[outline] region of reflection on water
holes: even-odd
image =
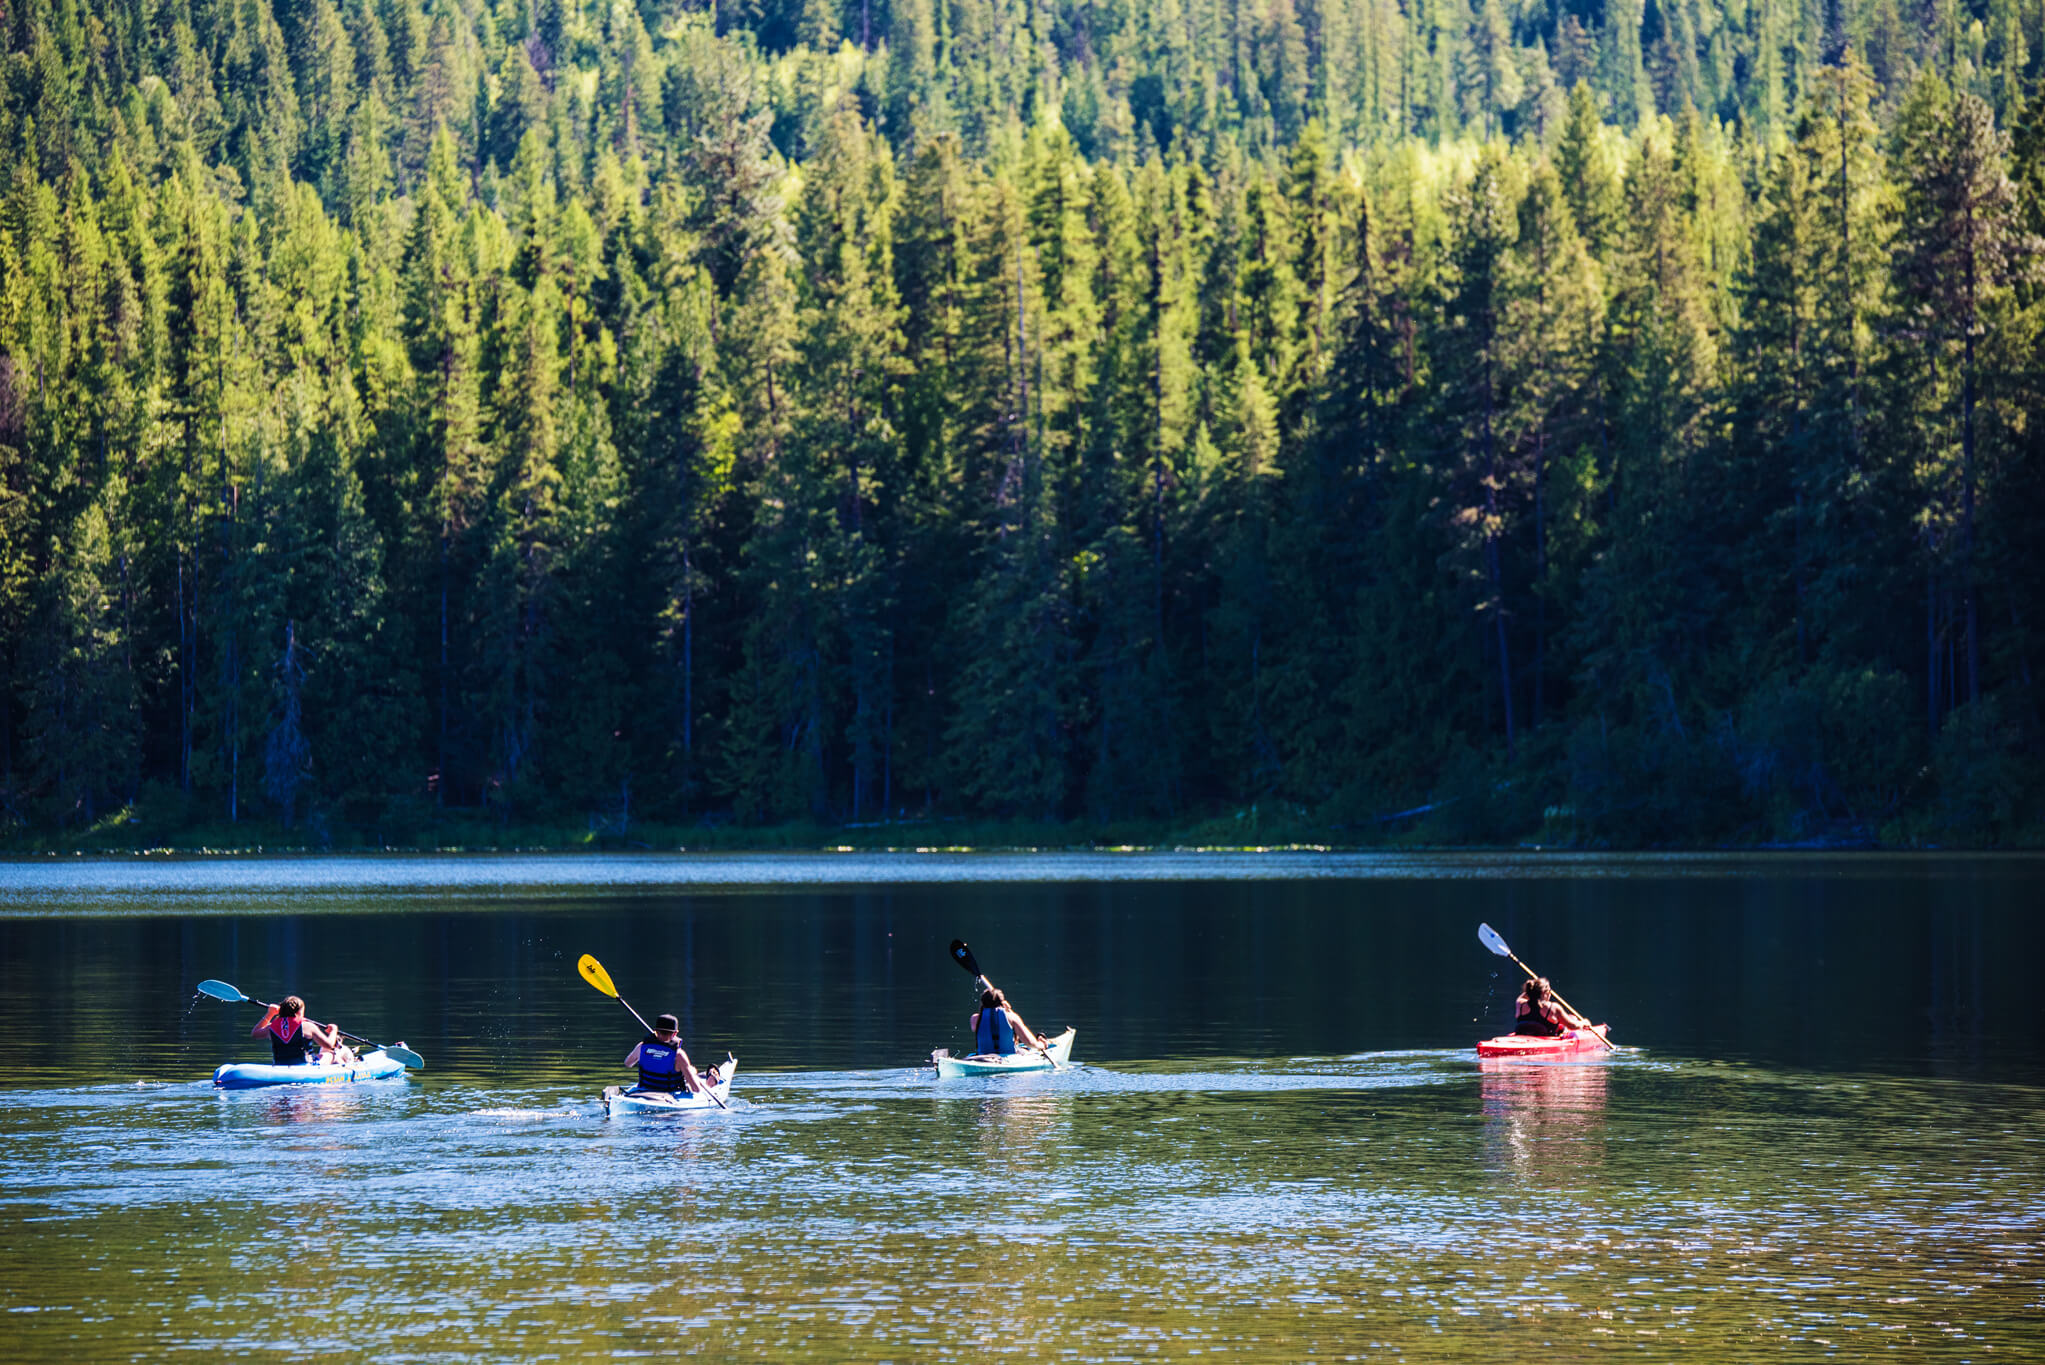
[[[1361,894],[1341,881],[814,888],[744,893],[486,885],[397,894],[277,881],[258,914],[185,887],[165,915],[148,887],[88,920],[0,919],[0,1362],[171,1357],[580,1360],[643,1354],[797,1362],[1190,1359],[1572,1359],[1622,1350],[1655,1361],[2045,1359],[2045,1070],[2032,1037],[2035,878],[2023,863],[1974,864],[1953,882],[1796,861],[1773,883],[1629,867],[1491,880],[1467,862],[1429,880],[1416,859]],[[217,1093],[205,1079],[220,1059],[252,1056],[251,1012],[188,999],[206,975],[261,993],[296,987],[322,1012],[420,1048],[430,1070],[372,1086]],[[596,1098],[637,1029],[573,973],[580,952],[599,954],[642,1008],[675,1008],[694,1051],[744,1058],[729,1111],[604,1119]],[[1481,917],[1643,1050],[1563,1063],[1476,1063],[1469,1049],[1510,1008],[1471,932]],[[922,1057],[962,1042],[965,984],[942,950],[964,935],[1030,1018],[1081,1026],[1089,1061],[1053,1073],[937,1084]],[[1879,1032],[1856,1013],[1875,979],[1894,984]]]
[[[2019,1360],[2045,1349],[2037,1289],[2045,1269],[2045,1109],[2036,1090],[1873,1078],[1841,1080],[1622,1056],[1599,1064],[1486,1066],[1448,1054],[1041,1073],[1024,1094],[981,1083],[938,1086],[925,1071],[759,1076],[733,1111],[603,1121],[590,1091],[423,1082],[352,1093],[219,1094],[202,1085],[13,1090],[0,1105],[0,1310],[11,1329],[0,1358],[69,1358],[81,1333],[104,1358],[182,1349],[390,1358],[592,1356],[672,1348],[675,1330],[710,1356],[795,1361],[1117,1358],[1213,1351],[1273,1361],[1324,1353],[1495,1360],[1501,1340],[1580,1354],[1620,1337],[1667,1361],[1898,1350],[1917,1360],[1986,1345]],[[333,1295],[282,1293],[263,1258],[287,1246],[307,1263],[337,1267]]]
[[[959,1107],[972,1114],[976,1148],[986,1169],[1006,1171],[1012,1179],[1024,1180],[1043,1177],[1049,1169],[1051,1145],[1069,1134],[1072,1099],[1040,1095],[1012,1095],[990,1094]]]
[[[345,1085],[332,1084],[280,1086],[244,1089],[218,1089],[215,1096],[224,1113],[238,1121],[252,1115],[272,1125],[330,1124],[369,1114],[388,1103],[388,1092],[407,1086],[403,1076],[383,1080]]]
[[[1603,1164],[1605,1108],[1611,1064],[1604,1060],[1547,1062],[1483,1058],[1478,1062],[1488,1161],[1519,1176],[1550,1178],[1592,1177]]]

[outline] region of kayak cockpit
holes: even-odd
[[[599,1097],[607,1118],[630,1113],[648,1114],[679,1113],[718,1109],[728,1106],[730,1089],[736,1069],[736,1059],[728,1055],[724,1063],[712,1070],[715,1078],[708,1092],[661,1092],[614,1086],[605,1087]]]

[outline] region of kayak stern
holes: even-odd
[[[1606,1051],[1610,1046],[1604,1036],[1608,1026],[1600,1026],[1595,1029],[1574,1029],[1556,1037],[1511,1034],[1480,1041],[1475,1045],[1479,1058],[1516,1058],[1529,1059],[1550,1058]]]

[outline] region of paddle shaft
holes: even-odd
[[[319,1021],[313,1020],[307,1015],[305,1022],[318,1025],[329,1030],[340,1038],[366,1044],[373,1048],[384,1049],[388,1046],[374,1040],[339,1029],[338,1026],[329,1024],[319,1025]],[[264,1002],[251,1000],[267,1009],[276,1007]]]
[[[382,1047],[371,1040],[334,1028],[333,1030],[338,1036],[360,1042],[368,1042],[373,1046]],[[252,997],[244,996],[244,1002],[253,1003],[266,1009],[280,1009],[280,1006]],[[323,1028],[333,1027],[321,1024],[305,1015],[305,1022],[315,1024]]]
[[[383,1050],[402,1061],[405,1054],[417,1058],[418,1054],[401,1044],[393,1045],[380,1043],[375,1040],[334,1028],[333,1031],[343,1038],[365,1044],[375,1049]],[[419,1059],[419,1063],[423,1068],[423,1059]]]
[[[1530,979],[1540,979],[1540,974],[1532,969],[1508,949],[1506,956]],[[1588,1016],[1578,1010],[1550,986],[1549,993],[1560,1005],[1587,1020]],[[1616,1050],[1615,1045],[1593,1027],[1590,1031],[1607,1050]]]
[[[277,1009],[281,1007],[243,994],[230,983],[209,980],[201,983],[201,992],[227,1003],[254,1003],[266,1009]],[[320,1025],[324,1028],[331,1028],[337,1036],[365,1044],[378,1049],[391,1049],[394,1045],[386,1045],[365,1037],[340,1030],[336,1026]],[[410,1056],[423,1068],[423,1060],[401,1044],[396,1046],[393,1055],[403,1054]],[[227,997],[206,987],[218,987],[224,990],[234,991],[239,998]],[[307,1018],[306,1022],[318,1024],[318,1021]],[[408,1067],[415,1063],[405,1062]]]

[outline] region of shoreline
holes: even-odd
[[[754,860],[787,862],[874,859],[1074,860],[1083,859],[1332,859],[1397,866],[1444,860],[1521,860],[1559,865],[1610,862],[1678,863],[1686,861],[1820,857],[1883,859],[2045,857],[2045,846],[1884,845],[1846,842],[1766,843],[1626,848],[1532,842],[1494,845],[1415,843],[1387,845],[1293,842],[1238,844],[1159,841],[1152,843],[970,843],[577,845],[543,844],[324,847],[289,844],[209,844],[53,849],[0,848],[0,868],[100,863],[379,861],[528,859],[603,862],[639,859],[702,862]]]
[[[1352,831],[1303,828],[1260,836],[1197,826],[1145,830],[904,824],[854,830],[812,826],[738,829],[664,827],[620,835],[514,827],[495,835],[472,828],[376,841],[305,838],[304,831],[207,829],[189,834],[120,840],[99,834],[66,840],[43,838],[0,842],[0,862],[77,858],[427,856],[530,854],[575,855],[646,854],[1071,854],[1075,853],[1356,854],[1476,853],[1573,854],[1966,853],[2045,852],[2045,829],[2025,829],[2000,844],[1890,840],[1864,834],[1787,841],[1776,839],[1622,845],[1568,837],[1538,837],[1496,842],[1460,842],[1420,837],[1357,839]]]

